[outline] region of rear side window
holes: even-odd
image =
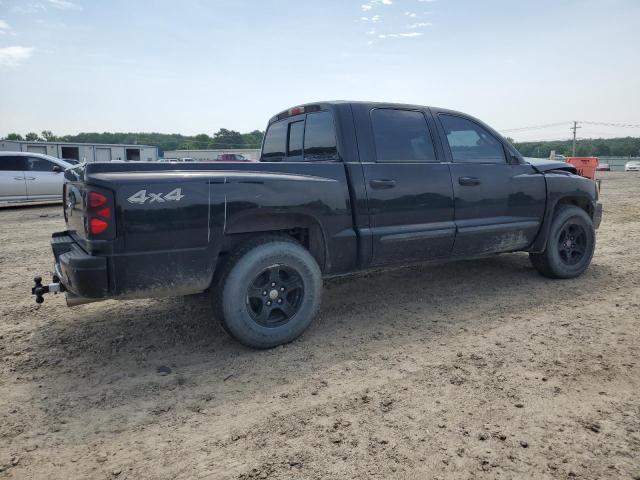
[[[334,124],[332,112],[319,112],[317,113],[311,113],[307,115],[304,142],[304,157],[305,161],[311,161],[332,160],[338,158]]]
[[[425,117],[422,112],[396,109],[376,109],[371,112],[372,122],[375,142],[377,162],[435,162],[436,158],[433,144]]]
[[[26,166],[25,157],[17,156],[0,156],[0,171],[24,171]]]
[[[283,161],[285,156],[285,151],[287,136],[287,121],[279,121],[281,122],[274,123],[270,125],[266,134],[263,146],[262,159],[264,161],[276,162]]]
[[[506,163],[506,160],[502,143],[484,128],[478,124],[467,119],[451,115],[441,114],[439,117],[445,132],[454,162],[475,163]]]
[[[45,159],[34,157],[29,157],[27,161],[29,171],[51,172],[54,164],[51,162]]]
[[[318,161],[338,159],[337,146],[332,112],[324,111],[316,113],[309,113],[304,116],[296,117],[296,121],[282,120],[270,125],[265,136],[261,161],[267,162],[288,161]]]

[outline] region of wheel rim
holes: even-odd
[[[575,265],[581,262],[587,253],[587,233],[584,227],[580,224],[567,222],[561,229],[557,245],[561,261],[567,265]]]
[[[285,265],[278,264],[267,267],[253,281],[248,289],[246,299],[247,310],[254,321],[260,325],[267,327],[276,327],[287,323],[296,315],[300,308],[304,294],[304,287],[301,276],[292,268]]]

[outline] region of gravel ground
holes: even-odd
[[[50,270],[49,234],[64,227],[60,206],[0,209],[0,267],[4,284],[0,309],[0,478],[97,479],[299,478],[537,478],[640,478],[640,175],[613,172],[602,176],[605,213],[592,266],[581,279],[553,282],[537,275],[523,253],[445,265],[413,267],[328,281],[321,315],[303,337],[289,345],[266,351],[252,351],[232,341],[212,318],[207,301],[197,297],[98,303],[67,309],[61,296],[50,296],[38,307],[28,294],[32,276]]]

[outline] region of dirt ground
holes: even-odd
[[[297,342],[267,351],[253,351],[232,341],[212,318],[207,302],[196,297],[97,303],[68,309],[61,296],[51,296],[39,307],[29,295],[32,276],[51,270],[50,233],[64,228],[60,206],[0,209],[0,266],[3,284],[0,311],[0,478],[42,479],[359,478],[527,478],[640,479],[640,175],[614,173],[603,175],[604,217],[592,266],[582,278],[569,281],[548,281],[531,269],[526,253],[444,265],[414,267],[327,281],[321,316]]]

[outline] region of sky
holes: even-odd
[[[23,0],[0,0],[0,133],[51,130],[59,135],[91,131],[119,131],[210,134],[223,127],[244,132],[264,128],[270,116],[294,105],[321,100],[371,100],[439,106],[471,113],[517,141],[570,138],[569,120],[640,125],[640,0],[189,0]],[[640,128],[582,124],[578,137],[640,136]],[[550,124],[556,126],[516,131],[510,129]]]

